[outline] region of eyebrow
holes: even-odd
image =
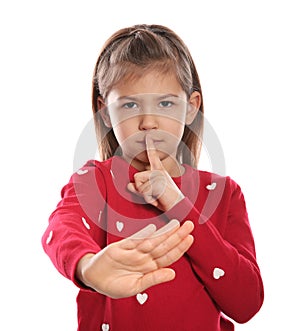
[[[121,96],[117,98],[118,101],[123,100],[139,101],[139,98],[138,97],[130,96]],[[172,97],[179,98],[181,98],[178,95],[174,94],[164,94],[157,98],[157,100],[160,100]],[[148,93],[151,94],[157,94],[161,95],[158,93]],[[141,95],[145,95],[143,94],[138,94]]]
[[[180,98],[178,95],[174,94],[165,94],[167,95],[162,95],[162,96],[157,99],[159,100],[169,98],[171,97]]]
[[[117,101],[126,100],[138,101],[138,99],[134,97],[128,96],[121,96],[116,99]]]

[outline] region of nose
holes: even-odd
[[[142,130],[147,130],[158,129],[158,127],[157,116],[153,115],[148,113],[148,114],[141,115],[140,118],[139,129]]]

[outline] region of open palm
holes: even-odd
[[[137,294],[152,286],[165,282],[170,281],[175,278],[175,272],[167,267],[179,259],[189,248],[193,242],[193,238],[190,234],[194,227],[192,221],[186,221],[182,226],[177,220],[173,220],[159,230],[153,225],[149,225],[137,233],[130,237],[111,244],[96,254],[88,254],[78,263],[79,277],[85,284],[98,292],[113,298],[120,298],[132,296]]]

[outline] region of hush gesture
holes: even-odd
[[[146,149],[150,167],[150,170],[139,172],[134,175],[134,183],[129,183],[127,187],[129,191],[143,197],[147,203],[151,204],[161,210],[166,211],[172,208],[177,203],[185,197],[174,182],[169,174],[165,169],[159,157],[152,139],[148,134],[145,138],[146,145]]]

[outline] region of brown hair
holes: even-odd
[[[103,161],[117,154],[119,145],[112,129],[106,127],[98,110],[98,96],[104,101],[110,90],[122,79],[140,76],[146,71],[159,69],[159,72],[166,73],[172,71],[175,73],[180,84],[189,97],[194,90],[200,93],[202,101],[196,116],[192,124],[185,127],[182,139],[177,152],[177,157],[180,162],[188,164],[194,167],[198,164],[202,142],[203,128],[203,100],[200,82],[195,65],[188,49],[182,40],[173,31],[166,27],[159,25],[134,25],[134,26],[122,29],[113,34],[106,42],[101,51],[95,66],[93,78],[92,99],[92,103],[95,127],[97,137],[100,156]]]

